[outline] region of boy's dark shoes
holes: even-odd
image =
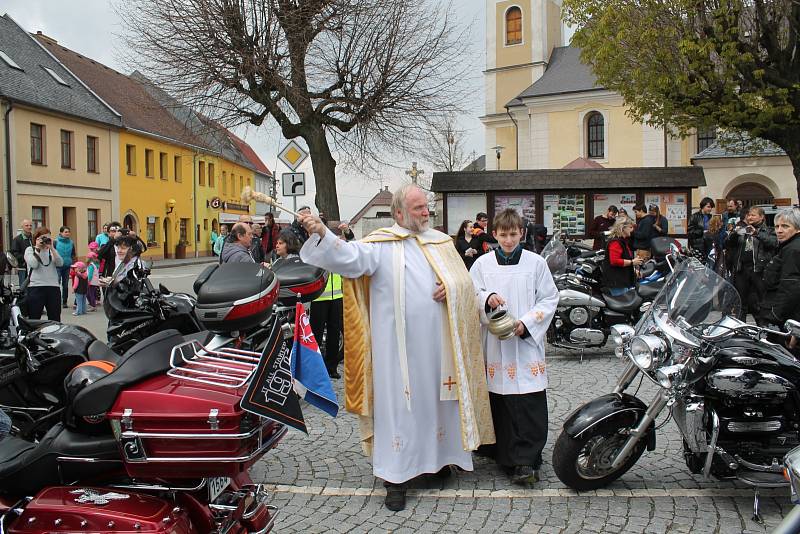
[[[439,479],[441,480],[445,480],[449,479],[452,475],[452,470],[450,465],[446,465],[448,466],[445,466],[437,472],[435,476]]]
[[[385,505],[387,509],[395,512],[404,510],[406,505],[406,488],[402,485],[389,483],[385,483],[387,494],[385,500]]]
[[[515,466],[513,475],[511,477],[512,483],[523,486],[534,484],[538,478],[535,472],[531,466]]]
[[[342,376],[338,373],[339,372],[335,370],[331,372],[329,372],[329,377],[332,379],[340,379],[341,377]]]

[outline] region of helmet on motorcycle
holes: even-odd
[[[113,371],[115,367],[113,363],[102,360],[84,362],[76,366],[67,374],[64,384],[65,389],[72,397],[83,388],[92,383],[107,375]]]

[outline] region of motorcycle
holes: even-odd
[[[264,487],[252,482],[247,470],[278,444],[288,430],[284,425],[243,410],[240,404],[265,354],[288,354],[294,338],[293,325],[279,309],[315,299],[324,290],[326,273],[311,266],[295,265],[286,275],[287,285],[280,294],[278,276],[256,264],[230,264],[221,267],[200,285],[197,307],[202,309],[201,323],[212,331],[221,332],[263,325],[268,337],[262,352],[220,347],[194,336],[184,336],[174,329],[156,333],[129,350],[110,373],[95,380],[70,383],[64,417],[36,443],[13,436],[6,437],[0,450],[0,532],[23,533],[60,531],[198,533],[202,532],[261,533],[270,532],[277,514]]]
[[[797,447],[788,452],[784,459],[784,476],[788,479],[790,489],[791,501],[795,506],[786,514],[781,522],[771,534],[797,534],[800,530],[800,498],[800,447]]]
[[[599,253],[579,258],[574,265],[574,272],[562,272],[572,270],[571,265],[566,262],[567,252],[562,246],[554,239],[548,246],[555,243],[548,253],[547,261],[554,275],[554,280],[559,291],[559,305],[547,334],[547,340],[552,345],[575,350],[605,346],[612,326],[619,324],[635,324],[661,289],[667,278],[667,260],[649,260],[641,267],[641,277],[637,280],[635,288],[620,295],[613,295],[602,287],[602,266],[605,254]]]
[[[635,328],[625,325],[612,326],[612,339],[617,346],[616,354],[629,360],[613,391],[581,406],[567,418],[554,447],[553,464],[556,475],[566,485],[581,492],[604,487],[627,472],[646,450],[654,451],[656,444],[656,418],[667,407],[683,437],[685,462],[690,471],[708,478],[735,479],[754,487],[776,487],[784,484],[780,462],[786,452],[800,444],[797,429],[800,424],[800,362],[781,344],[791,334],[745,323],[736,318],[740,307],[740,297],[731,284],[692,258],[680,264]],[[636,377],[642,375],[660,388],[649,404],[626,392]]]

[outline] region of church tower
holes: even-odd
[[[524,127],[527,131],[527,125],[515,125],[504,107],[543,75],[553,49],[563,45],[561,13],[561,0],[486,0],[486,27],[485,114],[481,119],[486,129],[486,170],[496,170],[498,164],[493,146],[499,145],[504,147],[499,164],[501,169],[515,169],[517,165],[516,138],[519,134],[519,128]]]

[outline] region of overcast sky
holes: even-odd
[[[129,73],[120,60],[117,36],[123,31],[111,0],[3,0],[0,4],[0,14],[7,13],[19,24],[31,32],[41,31],[66,47],[124,73]],[[479,156],[483,151],[483,128],[477,117],[483,113],[484,102],[481,72],[485,67],[484,24],[484,0],[457,0],[457,12],[464,26],[471,25],[472,54],[466,58],[475,73],[473,83],[476,88],[474,101],[466,103],[470,110],[461,120],[460,127],[465,129],[467,152],[474,150]],[[337,185],[341,215],[346,220],[356,213],[379,189],[381,182],[393,189],[407,179],[402,169],[385,167],[380,177],[372,177],[367,181],[364,177],[337,171]],[[270,169],[278,175],[288,170],[277,162],[277,153],[285,142],[272,122],[269,126],[238,131],[255,150]],[[308,197],[298,199],[299,203],[313,204],[313,183],[307,187]],[[310,178],[310,160],[301,167]],[[420,162],[420,167],[431,173],[428,165]]]

